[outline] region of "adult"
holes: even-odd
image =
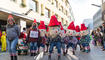
[[[34,21],[31,28],[30,29],[26,39],[27,42],[30,43],[30,52],[31,54],[29,55],[33,56],[37,55],[37,42],[40,37],[40,33],[37,27],[37,23],[35,19]]]
[[[6,28],[7,38],[8,50],[10,54],[11,58],[11,60],[17,60],[16,50],[16,46],[18,42],[18,38],[20,34],[20,29],[18,25],[16,25],[14,18],[11,16],[13,15],[9,15],[7,20],[7,24]]]

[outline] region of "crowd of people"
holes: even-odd
[[[91,34],[93,39],[92,43],[93,43],[94,46],[102,46],[102,50],[105,51],[105,22],[101,25],[103,26],[99,26],[96,30],[93,30]]]
[[[42,47],[44,54],[49,53],[48,56],[49,59],[51,59],[52,53],[56,51],[53,51],[57,49],[58,54],[58,58],[59,60],[62,52],[65,57],[66,55],[67,54],[70,47],[72,48],[72,52],[74,56],[76,54],[75,52],[78,44],[80,47],[80,51],[84,52],[89,53],[91,49],[90,48],[90,44],[89,46],[91,39],[89,33],[86,26],[84,25],[86,24],[81,24],[81,26],[80,28],[77,24],[77,26],[75,26],[73,20],[66,29],[64,29],[60,21],[59,23],[55,15],[51,16],[50,22],[49,22],[48,26],[45,26],[44,21],[40,21],[40,25],[38,25],[36,20],[33,21],[32,25],[28,30],[25,28],[24,27],[22,32],[20,32],[20,28],[16,23],[13,17],[11,16],[13,15],[9,15],[8,20],[7,18],[6,34],[4,31],[2,32],[1,41],[5,41],[3,42],[2,43],[2,51],[6,51],[6,43],[7,41],[8,50],[10,54],[11,60],[17,60],[17,54],[16,54],[18,50],[18,55],[21,55],[22,52],[21,51],[26,54],[30,53],[30,56],[35,56],[40,53],[41,49],[39,48]],[[95,35],[93,32],[94,36],[95,38]],[[103,37],[97,36],[101,38]]]

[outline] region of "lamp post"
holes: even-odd
[[[90,5],[95,6],[101,8],[101,6],[100,5],[92,4]]]

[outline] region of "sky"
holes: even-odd
[[[70,4],[72,8],[75,20],[75,24],[78,25],[80,25],[84,19],[89,19],[87,18],[92,19],[94,14],[99,10],[99,7],[93,6],[90,4],[94,4],[101,5],[101,0],[69,0]]]

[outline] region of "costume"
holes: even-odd
[[[2,52],[6,51],[6,45],[7,47],[6,40],[6,32],[4,31],[2,32],[1,41],[1,45],[2,43],[1,50]]]
[[[38,41],[38,53],[40,50],[40,45],[42,47],[44,52],[45,52],[45,48],[46,40],[45,33],[46,35],[46,28],[44,22],[45,21],[40,21],[40,26],[39,24],[38,28],[40,32],[40,39]]]
[[[26,39],[27,42],[30,43],[30,50],[31,56],[35,56],[36,55],[37,47],[37,43],[40,37],[40,31],[38,30],[36,24],[37,26],[36,20],[34,20],[34,21],[31,28],[30,29]]]
[[[67,54],[69,47],[72,47],[73,51],[72,51],[74,55],[75,53],[75,47],[78,41],[76,37],[75,26],[74,27],[74,22],[72,21],[68,27],[68,29],[66,33],[67,33],[68,38],[67,42],[68,41],[67,45],[66,49],[67,47],[66,52]]]
[[[20,32],[22,33],[20,34],[17,47],[18,55],[25,54],[23,55],[27,55],[28,51],[28,44],[25,44],[26,39],[27,35],[26,32],[22,31],[24,32]],[[22,52],[23,50],[23,54]]]
[[[87,53],[90,52],[90,44],[89,46],[90,40],[91,40],[87,30],[87,26],[86,28],[85,24],[81,24],[81,36],[80,43],[82,46],[82,51]]]
[[[61,47],[63,51],[63,55],[65,56],[65,41],[64,43],[65,35],[65,30],[64,30],[62,25],[61,22],[59,22],[60,26],[60,30],[61,42]]]
[[[81,50],[80,39],[80,29],[78,25],[75,27],[76,35],[76,37],[78,41],[77,46],[76,44],[76,49],[78,44],[80,46],[80,50]]]
[[[50,52],[49,57],[50,58],[51,58],[51,54],[53,50],[53,49],[55,45],[58,51],[58,57],[60,57],[61,51],[61,36],[59,35],[60,31],[60,26],[57,19],[55,15],[54,15],[52,16],[51,17],[49,25],[48,23],[49,29],[50,41],[49,54]]]

